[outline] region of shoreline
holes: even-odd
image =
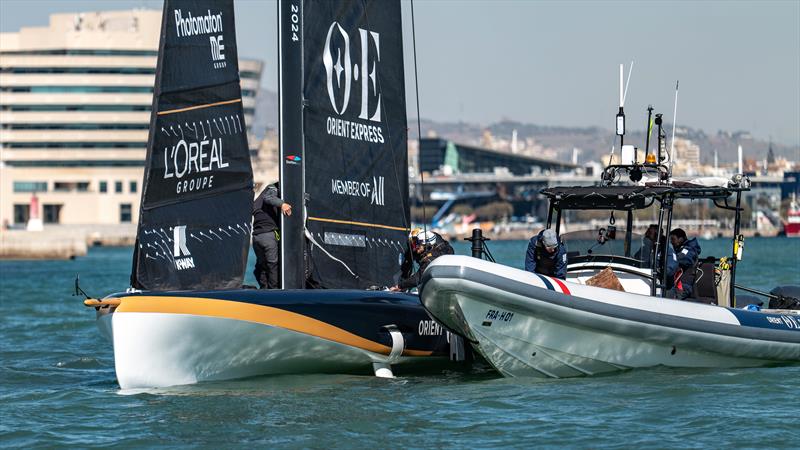
[[[13,230],[0,230],[0,260],[39,260],[52,259],[63,260],[86,256],[90,246],[130,246],[134,245],[136,233],[136,226],[131,224],[119,225],[45,225],[42,231]]]
[[[90,247],[122,247],[135,245],[136,227],[133,223],[124,225],[45,225],[44,231],[8,230],[0,230],[0,260],[45,260],[50,259],[63,260],[86,256]],[[520,229],[504,229],[501,225],[484,229],[484,236],[495,241],[528,240],[543,228],[539,227]],[[725,234],[731,230],[715,229],[694,230],[686,229],[687,233],[696,237],[712,236],[712,239],[730,237]],[[462,241],[471,235],[471,228],[469,233],[440,233],[450,241]],[[756,230],[747,229],[740,232],[747,238],[756,237],[775,237],[778,235],[759,235]],[[573,224],[565,232],[575,229],[589,229],[589,224]]]

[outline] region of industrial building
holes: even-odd
[[[471,174],[504,172],[519,176],[569,171],[577,167],[571,163],[517,154],[460,144],[440,138],[422,138],[419,144],[419,168],[420,172],[450,174],[467,173]]]

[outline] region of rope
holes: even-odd
[[[415,27],[414,4],[414,0],[410,1],[411,8],[412,32],[414,67],[415,85],[416,101],[417,123],[418,131],[418,149],[417,153],[419,164],[419,171],[421,183],[420,192],[422,200],[423,226],[424,231],[427,236],[427,223],[426,208],[424,196],[424,173],[421,167],[421,126],[420,109],[419,94],[418,71],[417,59],[416,40]]]
[[[327,250],[316,241],[313,236],[308,229],[304,227],[304,233],[307,238],[312,244],[317,246],[323,253],[333,260],[341,264],[354,278],[359,279],[358,275],[353,272],[346,263],[330,254]]]

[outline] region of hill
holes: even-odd
[[[423,119],[421,125],[423,137],[438,136],[466,144],[490,146],[500,149],[510,149],[513,133],[516,129],[518,146],[526,153],[532,153],[560,160],[571,160],[574,148],[579,149],[578,158],[579,163],[598,159],[609,152],[616,139],[613,130],[596,127],[564,127],[533,124],[510,120],[504,120],[486,125],[461,122],[441,122]],[[702,163],[713,164],[714,150],[718,151],[719,164],[735,162],[737,158],[737,146],[742,145],[745,157],[759,161],[766,159],[770,142],[755,139],[746,131],[728,131],[720,130],[713,134],[687,126],[676,129],[676,137],[688,139],[700,147],[700,159]],[[257,137],[262,137],[267,129],[276,129],[278,117],[278,97],[275,92],[262,89],[256,98],[254,132]],[[800,161],[800,148],[772,143],[773,151],[776,157],[784,157],[791,161]],[[645,139],[645,130],[629,129],[625,141],[644,149]],[[409,137],[417,139],[417,128],[415,119],[409,118]],[[671,138],[671,124],[664,124],[668,139]],[[655,149],[655,142],[650,146]]]

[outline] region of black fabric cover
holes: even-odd
[[[715,266],[713,257],[709,260],[703,260],[698,262],[695,269],[695,275],[693,297],[703,303],[718,304],[715,276]]]
[[[615,209],[619,210],[636,209],[647,207],[654,197],[670,192],[670,187],[617,186],[578,186],[576,187],[556,187],[544,189],[540,192],[561,209]]]
[[[769,308],[774,309],[781,309],[800,310],[800,286],[788,285],[775,287],[769,293],[778,297],[776,298],[771,298],[769,301]]]
[[[253,183],[239,81],[233,0],[166,0],[164,6],[140,214],[131,283],[135,288],[151,290],[212,289],[241,287],[249,246]]]
[[[393,285],[398,281],[406,248],[409,219],[408,199],[407,128],[400,1],[339,0],[331,1],[305,1],[302,5],[304,72],[303,94],[304,102],[303,128],[304,138],[305,190],[307,197],[307,228],[317,245],[312,244],[313,277],[326,288],[362,288]]]

